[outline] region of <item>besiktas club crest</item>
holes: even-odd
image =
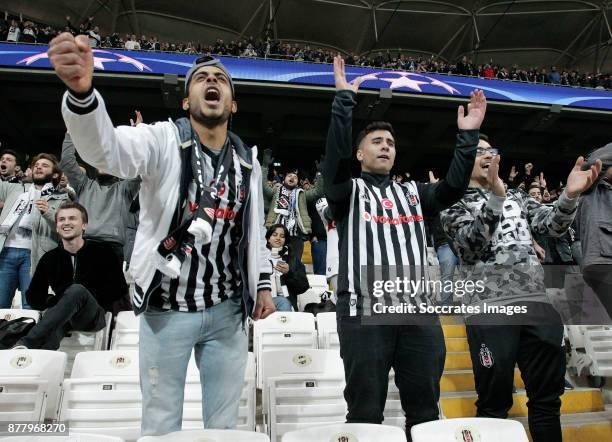
[[[482,344],[481,347],[479,354],[479,358],[482,366],[486,368],[490,368],[494,365],[494,361],[492,353],[485,344]]]

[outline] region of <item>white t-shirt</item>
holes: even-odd
[[[89,37],[89,41],[90,47],[95,48],[99,46],[101,41],[101,38],[99,34],[95,33],[95,31],[91,30],[88,33]]]
[[[139,42],[130,40],[125,43],[125,49],[130,50],[140,50],[141,48]]]
[[[20,38],[21,32],[20,28],[17,26],[10,26],[6,41],[18,42]]]
[[[33,202],[40,198],[41,191],[37,189],[29,193],[31,198],[26,209],[19,219],[19,226],[15,226],[11,229],[3,247],[31,249],[32,243],[31,217],[35,215],[38,210]],[[29,228],[24,228],[20,226],[26,226]]]

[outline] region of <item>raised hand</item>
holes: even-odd
[[[513,181],[518,175],[518,171],[516,170],[516,166],[512,166],[509,177],[509,181]]]
[[[470,93],[470,101],[467,107],[467,115],[462,104],[458,108],[457,125],[460,130],[468,130],[479,129],[485,117],[487,104],[486,98],[482,90],[475,90]]]
[[[272,155],[272,150],[268,148],[263,151],[263,155],[262,162],[264,166],[268,166],[273,163],[274,159]]]
[[[346,90],[350,90],[356,93],[360,85],[363,80],[358,78],[349,83],[346,78],[345,68],[345,64],[344,59],[339,55],[334,56],[334,62],[333,66],[335,85],[337,91]]]
[[[134,120],[130,118],[130,122],[131,126],[136,126],[139,124],[143,123],[143,119],[140,111],[136,110],[135,112],[136,120]]]
[[[569,198],[575,198],[590,188],[592,184],[596,181],[598,176],[602,169],[602,163],[599,159],[588,169],[583,171],[581,169],[584,162],[584,158],[581,155],[577,160],[574,167],[568,177],[565,192]]]
[[[503,181],[499,176],[499,171],[500,155],[498,155],[493,158],[488,170],[488,175],[487,179],[488,181],[489,187],[493,194],[499,197],[506,198],[506,193]]]
[[[433,171],[430,170],[428,174],[429,176],[429,183],[437,183],[439,180],[439,178],[436,178],[433,172]]]
[[[90,90],[92,85],[93,67],[93,56],[87,36],[81,35],[74,37],[71,33],[63,32],[49,43],[48,57],[58,76],[66,85],[70,89],[78,93],[84,93]]]
[[[543,172],[541,172],[539,177],[539,181],[540,187],[545,189],[547,187],[546,184],[547,184],[545,180]]]

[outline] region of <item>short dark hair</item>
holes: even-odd
[[[19,165],[20,161],[20,157],[17,153],[17,152],[11,149],[2,149],[4,150],[0,151],[0,157],[1,157],[6,154],[12,155],[16,160],[16,164]]]
[[[482,140],[490,144],[491,144],[491,142],[489,136],[481,132],[479,134],[479,140]]]
[[[356,146],[358,147],[366,136],[370,133],[379,130],[384,130],[389,131],[395,139],[395,133],[393,127],[390,122],[380,121],[373,121],[366,125],[367,126],[358,133],[356,140]]]
[[[44,159],[50,161],[53,165],[52,172],[58,175],[56,179],[53,179],[53,183],[56,187],[58,185],[61,178],[63,172],[59,166],[59,162],[56,156],[52,154],[46,153],[40,153],[33,158],[31,162],[32,168],[39,160]]]
[[[81,214],[83,222],[88,224],[88,215],[87,211],[84,206],[83,206],[77,202],[69,201],[59,206],[57,210],[55,216],[55,220],[57,224],[58,216],[61,210],[74,209],[78,210]]]

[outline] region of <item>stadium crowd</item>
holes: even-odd
[[[232,77],[219,60],[208,56],[197,58],[185,77],[184,118],[148,125],[138,112],[132,124],[114,127],[93,77],[92,40],[103,41],[91,18],[77,29],[70,24],[50,45],[49,58],[67,89],[61,104],[67,131],[59,160],[51,153],[40,153],[27,164],[15,150],[3,150],[0,159],[0,308],[10,308],[17,289],[22,292],[22,306],[47,311],[39,322],[13,347],[55,349],[70,330],[97,331],[105,326],[105,313],[131,309],[140,316],[140,372],[143,403],[142,435],[164,434],[180,428],[185,375],[192,350],[202,375],[203,420],[205,428],[231,428],[235,426],[247,353],[246,318],[263,319],[275,311],[296,310],[298,296],[309,288],[302,259],[305,241],[311,241],[314,273],[326,275],[334,292],[340,345],[346,380],[347,422],[381,423],[392,365],[405,415],[408,441],[412,425],[437,419],[446,350],[438,316],[427,324],[365,326],[360,322],[370,290],[359,275],[363,266],[391,266],[427,269],[427,262],[440,262],[441,279],[453,279],[454,266],[508,265],[511,276],[492,274],[485,294],[474,302],[496,302],[504,307],[524,300],[548,326],[523,324],[511,330],[468,322],[468,340],[474,365],[478,416],[507,418],[512,402],[512,383],[517,362],[527,387],[530,433],[535,442],[561,441],[560,411],[565,371],[562,322],[545,298],[546,288],[538,284],[540,264],[582,264],[585,279],[611,313],[609,264],[612,260],[612,227],[600,228],[599,220],[612,220],[612,143],[592,153],[588,160],[580,157],[564,171],[543,171],[530,162],[513,166],[505,180],[499,176],[500,154],[493,141],[480,131],[486,115],[487,99],[482,91],[472,92],[467,108],[457,108],[457,138],[450,167],[443,178],[430,171],[422,182],[409,179],[418,171],[391,174],[396,150],[393,126],[387,122],[371,122],[352,140],[352,121],[359,83],[346,81],[345,62],[339,55],[332,60],[336,88],[325,150],[313,176],[306,178],[295,169],[276,170],[270,150],[260,156],[229,129],[229,120],[238,108]],[[38,39],[33,24],[23,24],[23,37]],[[568,177],[557,186],[545,178],[554,173]],[[356,157],[362,169],[359,178],[350,174]],[[454,303],[452,291],[441,293],[441,303]],[[125,274],[133,283],[130,302]],[[16,21],[10,23],[8,34],[15,36]],[[532,270],[527,275],[516,269],[523,265]],[[417,301],[427,300],[428,293],[420,292]],[[469,60],[461,60],[462,69],[469,69]],[[495,353],[495,365],[486,356]]]
[[[243,57],[252,57],[322,63],[332,63],[336,52],[332,50],[276,40],[267,35],[262,38],[246,37],[239,40],[225,41],[219,38],[212,44],[191,41],[187,42],[162,42],[155,36],[128,34],[122,36],[117,33],[103,36],[98,26],[94,25],[94,16],[77,25],[72,23],[68,15],[63,29],[23,19],[23,16],[11,17],[5,12],[4,23],[0,25],[0,41],[5,41],[46,44],[60,32],[66,31],[76,35],[80,34],[88,36],[91,47],[149,51],[173,52],[191,54],[204,54]],[[575,69],[551,67],[538,67],[502,66],[491,59],[484,63],[476,63],[466,55],[454,61],[447,61],[434,55],[428,56],[407,56],[399,51],[385,51],[373,51],[365,55],[349,54],[346,60],[347,65],[418,72],[424,72],[461,75],[484,78],[566,86],[612,89],[612,78],[610,73],[594,73],[580,72]]]

